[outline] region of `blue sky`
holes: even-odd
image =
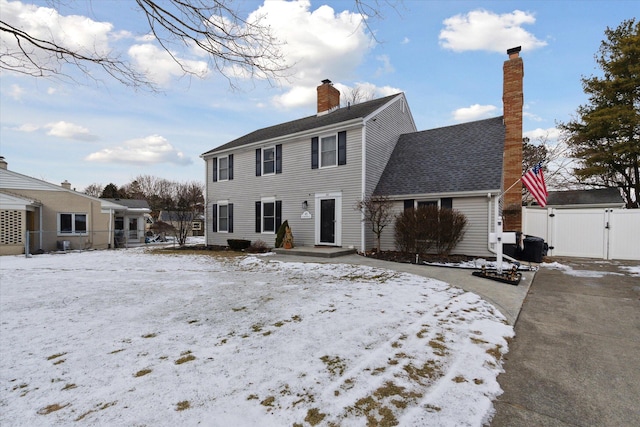
[[[31,30],[64,35],[69,42],[111,49],[144,71],[163,89],[159,94],[128,88],[92,69],[99,82],[88,79],[72,69],[64,69],[74,80],[35,78],[3,71],[0,76],[0,151],[14,171],[58,184],[67,179],[79,192],[92,183],[124,185],[141,173],[179,181],[204,180],[204,163],[198,155],[256,129],[315,114],[315,87],[327,77],[344,93],[357,86],[376,97],[404,91],[419,130],[502,115],[502,64],[507,58],[506,49],[521,45],[525,71],[524,91],[525,107],[524,133],[534,141],[544,134],[552,141],[557,137],[556,122],[570,120],[579,105],[588,102],[581,85],[581,77],[600,73],[594,60],[607,26],[615,29],[623,20],[635,18],[639,9],[638,1],[392,1],[394,8],[381,1],[381,17],[368,20],[368,27],[359,24],[353,1],[237,1],[247,17],[258,9],[284,43],[283,52],[292,65],[289,78],[273,86],[262,80],[239,80],[235,90],[191,51],[176,52],[205,77],[182,79],[148,34],[145,20],[130,1],[59,2],[57,12],[48,1],[26,2],[0,0],[1,19],[27,24]],[[3,50],[10,42],[2,37]]]

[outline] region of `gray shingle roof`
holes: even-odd
[[[128,208],[135,209],[151,209],[147,201],[143,199],[129,199],[109,198],[103,200],[107,200],[119,204]]]
[[[359,118],[363,118],[374,112],[399,94],[395,94],[389,96],[353,105],[349,107],[343,107],[324,115],[319,116],[315,115],[269,127],[263,128],[250,133],[225,144],[203,153],[203,156],[228,149],[235,148],[248,144],[288,135],[313,129],[331,125]]]
[[[606,188],[602,189],[579,190],[559,191],[550,191],[547,200],[547,205],[557,206],[562,205],[583,205],[606,204],[611,204],[619,206],[624,205],[624,201],[618,189],[616,188]]]
[[[401,135],[389,161],[382,175],[374,194],[386,196],[492,190],[501,189],[503,151],[505,132],[502,116],[494,118],[445,127]]]

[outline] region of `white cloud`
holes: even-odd
[[[391,61],[388,55],[380,55],[376,57],[376,60],[381,62],[382,63],[380,67],[376,70],[376,76],[380,76],[386,74],[390,74],[396,71],[395,70],[395,69],[391,63]]]
[[[331,7],[324,5],[312,11],[310,0],[299,0],[290,2],[266,2],[249,16],[248,21],[252,22],[262,16],[261,24],[269,26],[277,38],[285,42],[281,47],[281,51],[292,67],[290,80],[280,82],[287,92],[274,98],[272,103],[282,108],[295,108],[305,105],[314,105],[316,96],[316,88],[322,80],[327,78],[335,82],[349,79],[373,46],[371,38],[366,34],[360,14],[347,11],[337,12]]]
[[[21,99],[24,92],[24,91],[18,84],[14,84],[10,86],[9,95],[12,98],[17,101]]]
[[[109,34],[113,27],[112,23],[104,22],[98,22],[83,16],[74,15],[62,16],[54,8],[42,7],[22,3],[18,1],[10,2],[6,0],[0,0],[0,6],[3,21],[9,22],[34,37],[45,40],[50,40],[59,45],[89,56],[94,53],[105,54],[110,51],[109,40]],[[42,51],[35,51],[31,57],[39,66],[59,69],[59,62],[54,54]],[[7,56],[6,60],[10,66],[21,67],[27,71],[35,70],[36,66],[23,57],[17,56],[11,57]],[[15,37],[3,32],[0,36],[3,49],[9,52],[19,51]]]
[[[60,137],[62,138],[83,141],[94,141],[99,139],[96,135],[92,135],[88,129],[76,124],[63,121],[61,121],[54,123],[50,123],[44,126],[45,128],[49,129],[47,135]]]
[[[28,123],[26,123],[16,128],[12,128],[12,130],[28,133],[34,132],[40,129],[40,126],[34,124]]]
[[[181,165],[191,164],[192,160],[175,148],[163,137],[159,135],[152,135],[142,138],[132,139],[124,142],[122,145],[110,148],[106,148],[88,155],[85,160],[98,162],[111,163],[149,164],[170,163]]]
[[[486,118],[492,116],[497,109],[497,107],[492,105],[483,105],[475,104],[468,107],[458,109],[453,112],[453,116],[454,120],[461,122],[471,121]]]
[[[545,129],[539,128],[529,131],[523,132],[523,136],[529,138],[531,142],[537,144],[540,142],[545,142],[549,144],[554,145],[559,141],[561,134],[561,130],[554,127]]]
[[[444,20],[445,28],[440,32],[439,39],[442,47],[458,52],[473,50],[481,50],[504,53],[510,48],[520,46],[525,50],[531,50],[545,46],[546,42],[538,39],[532,34],[523,29],[522,25],[535,23],[535,15],[518,10],[500,15],[484,10],[474,10],[465,15],[460,14]]]
[[[404,37],[401,43],[402,44],[406,44],[410,43],[410,39],[408,37]]]
[[[145,74],[147,78],[159,85],[165,86],[170,82],[173,77],[180,77],[184,75],[184,71],[181,67],[171,56],[168,52],[151,44],[137,44],[130,47],[128,53],[132,57],[135,67]],[[190,72],[195,74],[200,77],[205,77],[209,72],[207,63],[203,61],[196,61],[179,58],[182,65]],[[173,53],[174,57],[178,57],[178,53]]]

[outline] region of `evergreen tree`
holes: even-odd
[[[566,132],[567,140],[574,156],[581,161],[581,166],[575,170],[577,177],[585,184],[602,187],[617,187],[621,189],[628,208],[638,208],[640,200],[640,23],[634,19],[624,21],[615,29],[607,28],[596,59],[597,64],[603,71],[603,77],[582,78],[584,92],[589,96],[589,104],[578,107],[576,119],[567,123],[561,123],[560,128]]]

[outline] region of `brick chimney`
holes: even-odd
[[[8,168],[8,164],[3,156],[0,156],[0,169],[4,169],[7,170]]]
[[[71,183],[69,183],[66,179],[65,181],[61,183],[61,186],[66,189],[69,190],[71,189]]]
[[[509,231],[522,231],[522,183],[518,181],[522,175],[523,139],[522,135],[523,121],[523,62],[519,55],[521,46],[506,50],[509,58],[503,65],[503,110],[505,129],[505,135],[503,159],[503,191],[509,189],[504,195],[502,211],[504,230]]]
[[[339,90],[335,88],[329,79],[323,80],[321,85],[317,87],[317,114],[319,115],[326,114],[335,109],[339,107],[340,103],[340,94]]]

